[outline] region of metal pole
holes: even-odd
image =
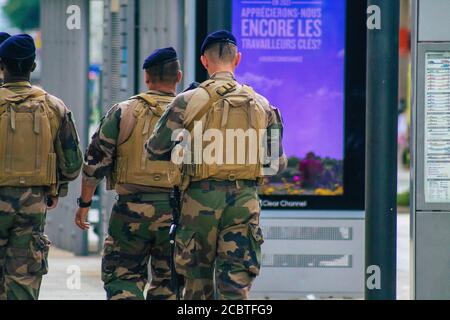
[[[398,87],[399,41],[399,16],[400,2],[395,0],[369,0],[368,5],[380,9],[381,17],[381,29],[368,30],[367,106],[366,169],[366,263],[365,297],[369,300],[396,300],[396,235],[397,209],[396,205],[397,183],[397,143]]]

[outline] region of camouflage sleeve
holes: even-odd
[[[156,126],[153,134],[145,145],[146,150],[150,160],[159,161],[169,161],[171,158],[171,152],[177,142],[172,138],[173,134],[179,130],[184,130],[184,112],[187,106],[187,103],[185,98],[186,94],[182,94],[177,97],[168,107]]]
[[[284,152],[283,143],[283,130],[284,130],[282,117],[280,111],[276,108],[270,105],[270,104],[263,96],[258,96],[258,99],[263,106],[266,110],[268,118],[267,137],[267,142],[268,154],[271,158],[278,155],[278,159],[271,159],[277,163],[274,175],[278,174],[285,170],[287,166],[287,158]],[[277,150],[277,152],[273,151]]]
[[[89,185],[97,186],[104,178],[111,175],[113,171],[120,128],[120,123],[122,110],[119,105],[115,105],[110,109],[106,115],[101,121],[99,126],[94,135],[85,155],[85,161],[83,167],[83,182]]]
[[[82,153],[79,144],[79,137],[71,111],[66,107],[62,101],[53,97],[53,103],[59,110],[61,114],[61,125],[55,141],[55,150],[57,157],[58,183],[58,195],[61,197],[66,197],[68,190],[68,183],[75,180],[79,176],[82,164]]]

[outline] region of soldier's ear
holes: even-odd
[[[149,71],[144,71],[144,80],[146,85],[149,85],[150,83],[150,76],[148,72]]]
[[[32,66],[30,71],[33,72],[34,72],[37,66],[35,62],[34,62]]]
[[[242,58],[242,55],[239,51],[236,55],[235,61],[234,65],[236,66],[234,67],[238,67],[240,63]]]
[[[178,72],[177,79],[177,83],[180,83],[182,81],[183,77],[183,73],[180,69]]]
[[[205,69],[208,69],[209,64],[206,55],[202,55],[200,58],[201,62]]]

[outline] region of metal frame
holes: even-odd
[[[410,297],[415,300],[415,273],[416,273],[414,260],[416,253],[414,242],[416,241],[416,221],[415,217],[416,207],[416,173],[414,169],[417,145],[416,140],[416,127],[415,125],[417,117],[416,112],[416,104],[417,98],[415,94],[415,90],[411,90],[411,120],[410,153],[411,170],[410,171],[410,264]],[[415,88],[417,83],[417,71],[415,67],[417,59],[416,45],[418,41],[418,0],[412,0],[411,7],[411,40],[412,44],[411,57],[411,88]]]
[[[378,7],[381,12],[381,29],[367,29],[367,66],[366,149],[366,171],[365,206],[366,210],[365,265],[367,272],[365,276],[367,283],[365,287],[365,299],[370,300],[396,300],[397,245],[397,167],[398,87],[399,49],[400,5],[399,1],[381,0],[369,0],[368,5]],[[379,287],[374,288],[369,284],[374,275],[369,271],[374,265],[380,269]]]
[[[442,299],[450,297],[448,278],[436,277],[436,272],[442,271],[446,276],[450,259],[448,255],[448,246],[449,238],[448,227],[450,223],[450,204],[426,203],[424,195],[425,161],[425,118],[425,111],[424,107],[425,93],[423,86],[418,87],[423,82],[425,75],[425,53],[431,51],[450,51],[450,36],[443,38],[441,32],[437,35],[433,34],[433,30],[447,30],[433,12],[440,14],[445,11],[437,1],[433,3],[435,7],[426,9],[425,13],[423,7],[433,2],[427,0],[412,0],[412,47],[411,94],[411,171],[410,252],[410,261],[411,279],[410,294],[412,299]],[[428,21],[426,17],[433,18],[433,24]],[[423,27],[428,28],[424,34]],[[443,5],[448,3],[442,1]],[[444,43],[445,39],[449,43]]]

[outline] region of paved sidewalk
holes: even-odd
[[[50,252],[49,261],[49,266],[50,270],[48,275],[44,277],[41,290],[41,300],[105,300],[105,294],[103,290],[103,284],[101,281],[101,275],[100,271],[101,265],[101,260],[99,256],[87,257],[77,257],[72,254],[53,247]],[[70,287],[76,287],[77,282],[81,285],[79,290],[78,288],[70,289]],[[77,271],[80,276],[77,280]]]
[[[410,214],[399,214],[397,221],[398,225],[397,226],[397,291],[397,298],[400,300],[410,300],[410,236],[409,238],[410,230]]]
[[[101,260],[99,256],[87,257],[75,257],[74,255],[52,247],[49,260],[50,270],[48,275],[44,278],[41,293],[41,300],[104,300],[105,296],[100,272]],[[409,294],[409,214],[400,214],[398,217],[398,298],[402,300],[409,300]],[[81,286],[80,290],[74,289],[70,290],[66,282],[73,285],[73,271],[69,274],[67,272],[79,268],[80,274],[80,282]]]

